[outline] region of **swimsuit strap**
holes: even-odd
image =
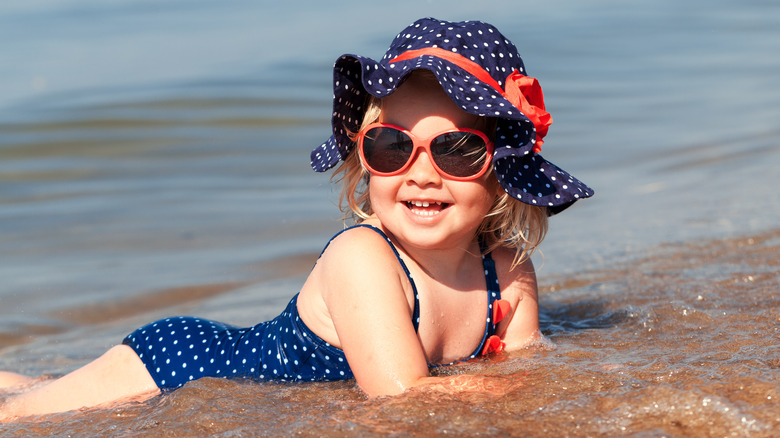
[[[501,299],[501,293],[497,275],[495,268],[495,263],[490,253],[487,253],[482,256],[487,290],[488,294],[488,309],[486,333],[485,338],[493,335],[496,331],[496,322],[493,317],[493,308],[496,301]]]
[[[384,238],[392,250],[405,273],[412,287],[414,296],[414,307],[412,321],[416,333],[418,330],[420,320],[419,313],[419,297],[417,288],[410,272],[396,248],[387,235],[380,229],[371,225],[365,224],[359,224],[344,229],[335,234],[328,242],[323,249],[320,255],[320,258],[324,252],[332,241],[334,239],[344,232],[351,229],[360,227],[370,229],[374,231]]]

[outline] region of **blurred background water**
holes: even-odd
[[[32,373],[64,373],[99,353],[138,325],[165,314],[187,312],[247,325],[275,315],[298,287],[326,239],[340,228],[336,194],[327,177],[309,170],[309,151],[329,137],[332,62],[344,52],[380,57],[395,34],[419,16],[490,21],[517,45],[531,75],[540,79],[554,123],[541,154],[595,188],[596,196],[553,218],[550,233],[536,261],[541,283],[549,291],[567,289],[566,278],[592,279],[591,273],[647,257],[658,263],[669,257],[663,244],[695,245],[706,240],[756,236],[777,229],[780,150],[780,3],[769,0],[619,1],[615,0],[526,2],[363,1],[323,2],[181,1],[6,0],[0,6],[0,368]],[[555,299],[599,300],[605,289],[574,287]],[[755,267],[772,266],[777,257],[770,252]],[[660,294],[638,313],[668,301]],[[763,239],[773,249],[778,240]]]

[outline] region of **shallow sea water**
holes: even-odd
[[[780,231],[778,227],[780,172],[780,89],[775,85],[780,65],[780,6],[774,2],[687,1],[593,2],[553,1],[519,10],[514,2],[494,2],[489,9],[465,3],[415,2],[403,2],[380,23],[361,19],[380,10],[377,2],[347,2],[337,10],[309,1],[271,7],[240,2],[117,2],[9,1],[0,6],[0,52],[10,64],[0,74],[0,289],[0,370],[55,377],[85,364],[140,325],[171,314],[192,314],[245,326],[274,317],[299,288],[326,239],[341,227],[328,177],[309,171],[308,152],[328,135],[331,61],[346,51],[380,57],[393,34],[418,16],[477,17],[494,23],[518,45],[531,74],[540,78],[554,123],[542,154],[595,188],[597,196],[552,219],[550,233],[535,261],[540,281],[543,330],[549,341],[524,350],[439,371],[490,375],[509,392],[499,397],[477,392],[448,396],[424,391],[368,400],[351,382],[290,385],[204,379],[152,400],[0,425],[0,436],[437,436],[773,436],[780,427]],[[353,26],[334,28],[320,17],[340,16]]]

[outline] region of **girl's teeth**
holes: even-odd
[[[429,207],[430,205],[430,203],[426,201],[413,201],[411,202],[414,206],[419,207]],[[436,205],[441,205],[441,202],[435,202]]]
[[[415,201],[408,201],[408,204],[414,213],[418,215],[425,216],[433,216],[440,213],[442,209],[435,209],[427,210],[431,205],[442,206],[441,202]]]

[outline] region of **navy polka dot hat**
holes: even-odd
[[[569,174],[540,156],[541,146],[552,119],[545,110],[542,92],[537,80],[528,76],[515,46],[491,25],[480,21],[452,22],[426,18],[417,21],[397,35],[380,61],[356,55],[347,54],[340,57],[334,65],[334,96],[331,137],[311,153],[311,166],[316,172],[326,171],[345,159],[354,146],[347,132],[357,132],[362,122],[368,95],[382,98],[394,92],[413,70],[426,69],[433,73],[454,103],[470,114],[497,118],[493,164],[494,173],[505,191],[515,198],[527,204],[547,207],[549,214],[557,214],[579,199],[592,196],[593,190]]]

